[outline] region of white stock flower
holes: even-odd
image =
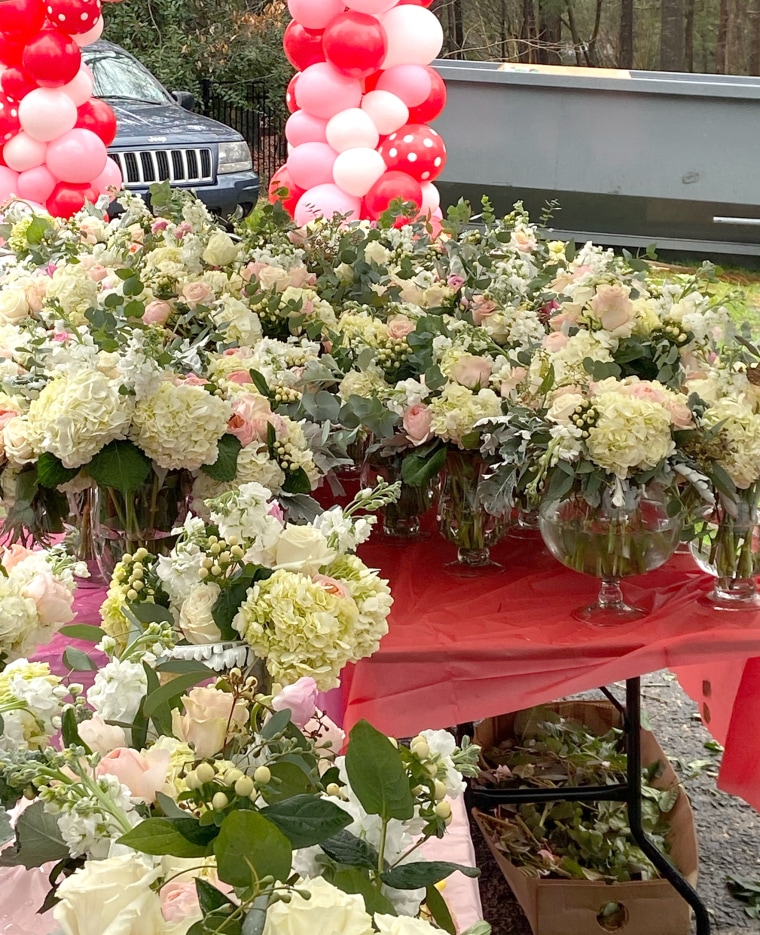
[[[425,730],[419,733],[427,742],[430,752],[430,756],[439,768],[439,772],[446,773],[442,778],[446,785],[448,795],[452,798],[456,798],[466,789],[466,783],[454,764],[452,756],[456,748],[456,743],[452,734],[445,730]]]
[[[92,687],[87,691],[87,701],[102,719],[128,723],[132,721],[147,690],[147,677],[141,664],[114,659],[96,673]]]

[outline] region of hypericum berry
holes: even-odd
[[[437,816],[443,819],[451,818],[452,812],[451,806],[447,799],[437,803],[434,810]]]
[[[226,794],[222,792],[217,792],[212,799],[211,805],[214,810],[220,811],[226,808],[229,804],[229,800]]]
[[[211,782],[215,776],[215,771],[212,765],[208,763],[201,763],[196,769],[196,774],[201,784]]]
[[[243,798],[250,797],[254,790],[254,781],[248,776],[243,776],[235,782],[234,789],[236,795]]]
[[[262,785],[268,784],[272,778],[270,769],[266,766],[261,765],[255,770],[253,778],[256,783]]]

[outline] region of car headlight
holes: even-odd
[[[243,140],[233,141],[223,142],[219,144],[219,152],[218,169],[219,173],[243,172],[252,170],[252,161],[250,151],[247,143]]]

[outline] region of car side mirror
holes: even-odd
[[[179,106],[188,111],[193,111],[196,103],[194,95],[191,92],[181,90],[172,92],[172,95]]]

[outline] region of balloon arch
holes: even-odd
[[[427,9],[432,0],[288,0],[292,20],[286,29],[283,43],[286,56],[297,72],[287,90],[287,105],[291,113],[285,128],[290,151],[287,162],[273,175],[269,188],[270,200],[280,200],[299,225],[319,216],[348,215],[350,219],[378,219],[395,198],[413,203],[423,216],[440,217],[440,198],[434,182],[444,168],[447,153],[441,136],[428,125],[442,112],[446,102],[446,85],[430,64],[442,48],[443,30],[436,16]]]

